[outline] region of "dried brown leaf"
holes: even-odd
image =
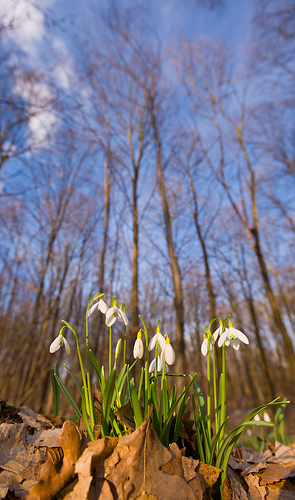
[[[222,496],[223,500],[249,500],[246,491],[246,484],[242,477],[234,470],[230,467],[228,467],[226,478],[223,484]]]
[[[103,396],[102,398],[102,393],[97,387],[95,383],[94,390],[93,398],[98,424],[102,423],[101,422],[102,404]]]
[[[252,464],[245,460],[244,459],[240,460],[236,458],[233,456],[231,456],[228,463],[234,469],[243,471],[242,474],[244,478],[247,474],[258,472],[262,470],[267,468],[269,466],[264,462],[260,462]]]
[[[78,475],[78,481],[73,490],[73,491],[66,495],[66,500],[86,500],[89,496],[89,492],[93,477],[93,469],[97,467],[100,463],[105,461],[113,452],[118,442],[118,438],[114,437],[106,437],[95,441],[90,442],[79,459],[76,464],[75,470]]]
[[[27,442],[28,444],[32,444],[36,447],[40,447],[55,448],[60,447],[60,444],[58,439],[58,435],[62,432],[60,428],[54,428],[52,429],[47,429],[35,432],[34,433],[33,435],[28,434],[27,437]]]
[[[16,496],[20,497],[26,495],[31,487],[36,484],[41,465],[44,461],[44,451],[38,449],[31,445],[28,445],[26,440],[28,433],[28,423],[16,423],[12,424],[4,423],[0,425],[0,481],[2,490],[1,495],[8,489],[14,492]]]
[[[293,466],[288,466],[277,464],[268,464],[268,468],[260,474],[261,480],[261,485],[265,485],[273,483],[278,482],[284,479],[291,478],[295,477],[295,467]]]
[[[130,429],[135,429],[135,424],[134,415],[131,404],[130,400],[128,400],[125,404],[117,409],[117,416],[120,421],[126,426]]]
[[[54,427],[51,421],[43,415],[35,412],[27,407],[26,406],[22,406],[18,412],[18,415],[22,418],[23,422],[25,422],[30,426],[39,430],[41,430],[41,428],[49,428],[47,429]]]
[[[265,487],[261,485],[260,477],[249,474],[245,479],[247,483],[249,489],[248,491],[248,495],[251,500],[263,500],[268,497],[267,496],[267,491]]]
[[[39,481],[31,490],[26,500],[49,500],[55,497],[57,493],[63,489],[69,481],[74,477],[75,465],[80,455],[80,447],[81,437],[79,432],[75,425],[71,421],[67,421],[63,424],[62,431],[58,437],[61,446],[63,450],[63,464],[60,472],[57,472],[56,463],[53,463],[51,457],[41,466]]]
[[[142,494],[148,494],[160,499],[182,500],[182,498],[187,500],[196,498],[195,494],[184,478],[177,476],[170,476],[161,470],[171,459],[172,453],[162,445],[152,426],[150,418],[147,418],[143,423],[135,432],[120,439],[121,444],[127,445],[130,449],[110,473],[106,478],[112,489],[113,485],[119,498],[127,498],[131,500],[135,499]]]
[[[199,462],[199,465],[197,469],[197,472],[202,475],[205,479],[210,488],[214,485],[218,478],[221,471],[221,469],[215,467],[210,465],[208,465],[202,462]]]
[[[162,471],[171,476],[176,475],[183,477],[184,477],[184,473],[182,463],[182,459],[181,452],[176,444],[177,443],[172,443],[169,449],[171,453],[171,458],[165,465],[161,467],[161,471]]]
[[[289,480],[289,479],[280,482],[271,484],[267,486],[267,489],[268,493],[266,499],[267,500],[294,500],[295,496],[295,483],[294,479]]]
[[[197,474],[197,468],[199,464],[199,460],[194,460],[193,458],[189,457],[182,457],[182,464],[184,475],[185,480],[188,482],[194,478]]]

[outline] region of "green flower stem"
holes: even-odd
[[[90,373],[89,352],[89,326],[88,319],[89,303],[87,308],[86,315],[86,370],[87,382],[87,386],[85,386],[85,393],[86,409],[91,419],[92,425],[93,427],[95,424],[95,420],[93,404],[92,398],[91,387]],[[88,406],[87,408],[87,404],[88,402]]]
[[[112,367],[111,369],[112,359],[112,328],[110,325],[109,330],[109,374],[111,373]]]
[[[211,434],[211,382],[210,377],[211,379],[210,368],[210,350],[208,347],[207,360],[207,421],[208,435],[210,440]]]
[[[85,374],[84,367],[81,355],[78,338],[76,333],[74,329],[69,323],[64,320],[63,321],[68,328],[73,332],[76,340],[76,344],[79,362],[80,364],[81,371],[83,382],[83,386],[86,387],[87,387]],[[85,402],[87,413],[90,414],[90,407],[87,393],[85,390]]]
[[[126,326],[124,323],[124,335],[123,352],[123,367],[126,363],[126,346],[127,342],[126,337]]]
[[[216,433],[217,433],[219,429],[218,422],[218,414],[217,395],[216,375],[216,358],[215,345],[213,341],[213,337],[211,333],[210,332],[210,336],[212,336],[213,348],[213,384],[214,404],[214,415],[215,421]]]
[[[220,393],[221,391],[220,400],[220,413],[219,426],[223,426],[222,425],[226,418],[226,369],[225,364],[226,366],[225,351],[225,346],[223,343],[222,348],[222,375],[220,383]],[[221,433],[220,436],[220,441],[221,443],[224,439],[225,431],[225,427],[222,427]]]

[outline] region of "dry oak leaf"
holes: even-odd
[[[248,497],[252,500],[263,500],[267,498],[267,490],[265,486],[261,485],[261,480],[260,476],[250,474],[245,477],[245,480],[247,484],[249,489],[248,492]]]
[[[106,437],[95,441],[90,442],[79,459],[76,464],[75,471],[78,475],[78,480],[72,492],[68,493],[65,497],[65,500],[87,500],[91,494],[94,495],[93,488],[90,494],[90,489],[92,482],[94,469],[98,467],[100,463],[105,461],[113,452],[118,442],[118,437]]]
[[[249,500],[246,491],[247,486],[243,478],[233,469],[229,466],[227,470],[227,474],[225,480],[223,484],[222,495],[222,500]]]
[[[50,420],[43,415],[35,412],[27,407],[26,406],[22,406],[18,412],[18,415],[22,418],[23,422],[25,422],[32,427],[41,430],[41,428],[53,428],[54,426]]]
[[[27,437],[27,442],[28,444],[32,444],[36,447],[40,447],[53,448],[61,447],[58,438],[59,434],[62,432],[60,428],[54,428],[52,429],[48,429],[35,432],[34,433],[33,435],[28,434]]]
[[[57,468],[50,457],[41,467],[39,481],[31,490],[26,500],[50,500],[54,498],[58,492],[62,490],[74,476],[75,469],[75,465],[80,455],[80,449],[81,437],[79,432],[74,423],[70,421],[66,421],[63,425],[62,430],[58,437],[61,446],[64,454],[62,467],[60,472],[57,472]]]
[[[171,459],[172,453],[162,445],[152,426],[151,419],[147,418],[137,430],[131,434],[123,437],[119,440],[120,444],[127,445],[129,450],[108,475],[105,479],[101,489],[101,498],[105,499],[122,498],[128,498],[128,500],[133,500],[144,495],[151,495],[160,500],[189,500],[197,498],[193,490],[187,483],[184,478],[176,475],[170,476],[161,470]],[[104,490],[107,482],[110,491],[114,492],[114,496],[106,496]]]
[[[15,496],[20,497],[25,496],[33,485],[36,484],[41,465],[44,461],[44,453],[33,446],[27,444],[28,428],[28,423],[13,423],[15,424],[2,423],[0,427],[0,498],[4,498],[9,490],[14,492]]]
[[[220,470],[189,458],[183,457],[177,445],[173,443],[169,450],[162,445],[151,424],[151,419],[147,419],[137,431],[120,439],[107,437],[89,443],[87,448],[76,463],[75,471],[78,475],[78,481],[75,485],[73,490],[66,495],[64,500],[96,500],[100,498],[104,500],[111,500],[115,498],[142,499],[170,499],[210,498],[209,489],[217,480]],[[207,477],[208,483],[201,473],[196,470],[199,466]],[[196,480],[198,484],[191,485],[187,483],[191,480]]]
[[[286,466],[278,464],[268,464],[268,468],[260,474],[261,481],[261,485],[267,485],[273,483],[278,482],[284,479],[291,478],[295,477],[295,467],[293,466]]]

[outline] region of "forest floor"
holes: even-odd
[[[209,500],[214,498],[214,486],[220,474],[220,469],[204,464],[187,453],[189,445],[181,449],[174,443],[167,449],[161,444],[149,418],[135,431],[119,439],[107,437],[90,442],[81,426],[77,426],[70,420],[63,422],[58,418],[47,416],[35,412],[26,407],[16,408],[0,400],[0,499],[11,500],[17,498],[27,498],[27,500],[63,499],[68,500],[122,499],[175,500],[188,499]],[[295,447],[281,444],[267,442],[264,450],[260,452],[243,447],[235,451],[230,458],[227,477],[223,489],[223,500],[251,499],[256,500],[287,500],[295,499]],[[99,430],[95,436],[99,437]]]

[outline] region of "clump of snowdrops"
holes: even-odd
[[[133,348],[134,363],[130,366],[126,361],[126,338],[128,322],[125,305],[118,306],[115,296],[109,307],[103,299],[103,293],[98,293],[89,301],[86,312],[86,371],[82,359],[78,336],[72,325],[63,320],[63,325],[57,337],[51,344],[49,349],[52,354],[63,345],[68,355],[71,348],[63,332],[69,328],[75,336],[77,351],[81,370],[82,386],[68,367],[64,365],[76,383],[82,400],[81,411],[60,378],[57,365],[56,371],[52,370],[52,377],[55,411],[58,415],[59,393],[61,388],[78,417],[83,417],[89,437],[94,440],[98,421],[94,405],[92,381],[90,374],[90,363],[92,363],[97,375],[97,380],[102,397],[102,405],[100,419],[100,436],[114,436],[121,437],[131,429],[118,415],[123,414],[126,408],[132,411],[133,419],[131,427],[137,429],[151,413],[153,425],[163,445],[168,446],[173,442],[178,443],[182,418],[189,400],[188,390],[192,388],[192,402],[198,457],[204,463],[218,467],[222,470],[218,486],[217,495],[221,496],[229,458],[233,449],[246,428],[259,425],[272,426],[271,422],[257,420],[256,416],[271,406],[279,403],[278,398],[253,410],[242,423],[227,434],[225,428],[226,420],[226,348],[231,346],[237,351],[242,343],[247,345],[249,341],[244,333],[234,328],[228,316],[223,320],[214,317],[205,331],[201,351],[207,358],[207,392],[205,398],[195,379],[197,374],[190,376],[190,383],[178,394],[176,384],[169,392],[167,376],[178,377],[184,374],[170,375],[169,368],[175,363],[175,353],[167,333],[162,335],[159,320],[154,334],[150,339],[144,319],[139,315],[142,325]],[[108,370],[99,364],[89,345],[89,318],[98,309],[105,317],[105,322],[109,330],[109,343]],[[123,325],[123,337],[118,341],[113,356],[112,327],[117,320]],[[216,346],[222,350],[222,369],[218,378],[216,362]],[[136,363],[142,363],[140,378],[137,384],[131,373]],[[211,326],[218,319],[219,327],[211,334]],[[122,349],[122,368],[118,371],[117,364]],[[155,352],[153,359],[149,363],[148,356],[151,351]],[[214,434],[211,427],[215,428]]]

